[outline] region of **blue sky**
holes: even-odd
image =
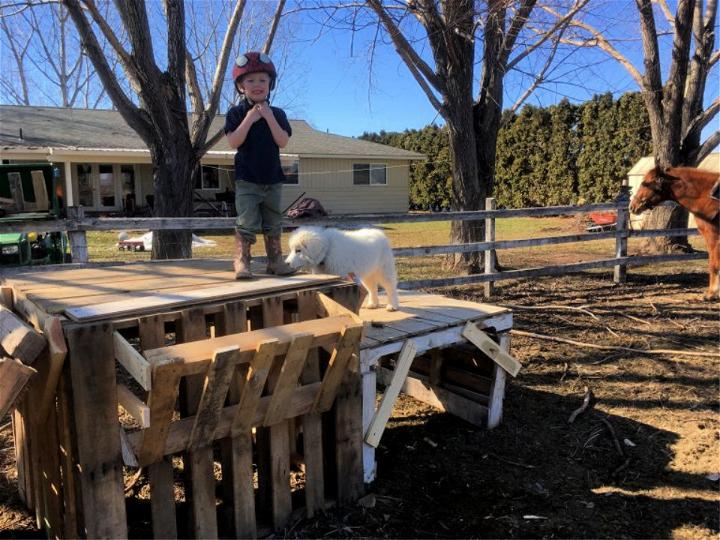
[[[316,11],[291,14],[281,22],[272,54],[281,71],[279,86],[273,97],[273,104],[284,107],[291,118],[307,120],[314,128],[348,136],[358,136],[367,131],[400,131],[410,128],[420,128],[432,122],[442,124],[442,120],[385,36],[380,39],[370,62],[369,48],[375,35],[374,25],[354,33],[338,27],[322,30],[318,22],[325,17]],[[554,80],[535,92],[526,102],[536,105],[551,105],[566,97],[575,102],[582,102],[599,93],[611,92],[617,96],[625,92],[638,90],[636,83],[623,67],[598,50],[568,49],[556,57],[556,66],[551,75]],[[589,21],[609,36],[614,37],[636,66],[642,66],[641,47],[634,0],[592,0]],[[243,47],[259,48],[267,31],[267,22],[276,4],[265,0],[249,0],[243,30]],[[511,72],[505,79],[504,109],[509,107],[526,89],[532,76],[543,62],[543,58],[533,55],[521,67],[525,73]],[[198,19],[188,20],[189,26],[205,20],[226,5],[214,0],[193,0],[186,5],[198,8]],[[52,95],[58,88],[39,77],[32,104],[57,104]],[[707,84],[706,107],[719,92],[717,65]],[[164,60],[162,23],[156,29],[154,43],[159,62]],[[0,69],[12,68],[11,55],[0,39]],[[151,0],[147,3],[152,18],[162,18],[159,1]],[[420,54],[432,65],[426,42],[420,40]],[[285,11],[297,9],[297,2],[290,0]],[[208,53],[208,64],[214,65],[215,56]],[[663,16],[657,12],[658,25],[662,26]],[[37,8],[40,14],[48,8],[44,6]],[[220,21],[226,21],[226,15],[220,15]],[[476,80],[480,68],[476,64]],[[671,10],[676,2],[670,0]]]
[[[355,35],[346,30],[330,30],[318,36],[317,25],[305,14],[292,18],[293,35],[288,54],[291,74],[281,81],[274,103],[286,107],[290,116],[306,120],[315,128],[349,136],[357,136],[366,131],[399,131],[409,128],[420,128],[432,122],[442,123],[442,119],[430,103],[392,46],[385,43],[375,49],[371,74],[368,49],[375,30],[358,31]],[[538,105],[551,105],[566,97],[576,103],[592,98],[593,94],[611,92],[616,95],[639,89],[627,70],[601,51],[584,49],[572,53],[556,66],[553,76],[559,80],[535,92],[526,102]],[[608,33],[621,38],[619,48],[642,70],[641,47],[634,3],[626,0],[609,0],[604,3],[595,3],[597,16],[593,22]],[[504,107],[510,106],[527,88],[527,77],[512,72],[506,78]],[[719,93],[717,69],[708,81],[706,105]],[[531,60],[524,67],[530,73],[539,60]],[[480,69],[476,65],[476,79]]]

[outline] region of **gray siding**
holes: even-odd
[[[283,185],[283,208],[289,206],[301,193],[306,192],[305,196],[318,199],[330,214],[344,214],[390,212],[404,212],[408,210],[409,202],[409,162],[402,160],[309,158],[301,157],[299,165],[299,185]],[[385,163],[386,169],[387,185],[353,185],[353,165],[361,163]]]

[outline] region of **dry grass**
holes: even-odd
[[[581,242],[554,246],[500,250],[498,255],[501,266],[505,269],[529,268],[557,264],[583,262],[614,257],[615,240],[606,239],[589,242]],[[503,218],[496,222],[496,240],[508,240],[559,236],[584,232],[584,225],[578,217],[554,217],[532,218]],[[416,247],[449,244],[450,222],[418,222],[380,225],[394,247]],[[140,261],[151,259],[148,252],[135,253],[117,250],[117,232],[88,232],[89,257],[91,261]],[[455,274],[444,266],[445,256],[426,256],[428,257],[399,258],[397,263],[400,280],[425,279],[451,277]],[[195,249],[194,256],[200,258],[232,258],[234,246],[232,236],[229,232],[197,231],[204,239],[216,241],[217,246]],[[677,269],[688,268],[694,271],[706,267],[706,261],[691,261],[666,265],[671,273]],[[259,236],[258,243],[253,246],[253,255],[264,256],[263,239]],[[637,253],[641,242],[638,238],[629,242],[629,254]],[[690,241],[696,249],[705,249],[701,238],[696,236]],[[129,231],[130,236],[140,236],[144,231]],[[635,267],[631,271],[644,273],[643,267]],[[288,233],[284,233],[283,242],[286,250]]]

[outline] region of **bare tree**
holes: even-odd
[[[11,28],[7,17],[0,17],[0,27],[2,31],[4,46],[13,56],[5,56],[0,76],[0,90],[7,101],[20,105],[30,105],[30,95],[28,85],[27,62],[28,50],[33,37],[32,32],[25,32],[17,28]],[[11,68],[11,59],[14,64]]]
[[[715,47],[715,31],[717,11],[717,0],[678,0],[674,16],[666,0],[635,0],[642,37],[643,67],[638,69],[610,36],[583,20],[573,20],[572,25],[578,35],[567,40],[574,45],[599,48],[616,60],[627,70],[641,89],[649,116],[656,166],[663,168],[682,165],[697,166],[720,142],[720,130],[715,130],[705,141],[701,140],[702,131],[716,116],[720,107],[720,98],[716,96],[709,106],[704,107],[707,79],[720,57],[720,52]],[[643,226],[653,229],[686,227],[688,214],[679,206],[674,208],[660,207],[653,211]],[[676,249],[688,249],[687,237],[649,238],[644,247],[656,251],[670,251]],[[671,40],[667,58],[661,54],[661,39]],[[662,68],[668,65],[666,81],[662,81]],[[656,12],[652,6],[659,6]]]
[[[25,9],[19,9],[23,4],[0,8],[0,24],[4,45],[13,53],[4,58],[0,84],[6,101],[23,105],[46,104],[62,107],[74,107],[80,105],[92,108],[102,103],[104,91],[93,71],[89,68],[90,62],[84,54],[67,9],[58,2],[27,4]],[[107,13],[107,3],[103,3],[99,9]],[[116,64],[116,60],[112,59],[110,64]]]
[[[158,33],[151,31],[151,23],[144,1],[125,2],[119,1],[115,3],[120,21],[120,31],[127,36],[129,50],[123,44],[116,31],[99,12],[94,0],[61,0],[69,11],[82,40],[83,46],[111,100],[128,125],[138,133],[148,147],[152,158],[155,196],[154,215],[167,217],[192,215],[192,189],[200,169],[200,159],[221,136],[221,131],[208,138],[210,126],[217,113],[230,55],[245,5],[245,0],[237,0],[227,23],[209,91],[204,93],[199,82],[196,65],[186,43],[186,11],[184,2],[177,0],[164,0],[162,5],[165,25],[162,33],[166,38],[164,45],[165,58],[161,59],[154,38]],[[153,237],[153,258],[185,258],[191,256],[190,231],[163,231]],[[126,92],[102,49],[96,28],[118,58],[133,94]],[[192,119],[187,118],[189,101]]]
[[[468,0],[409,0],[405,3],[384,4],[379,0],[366,0],[392,42],[397,52],[433,106],[444,119],[448,127],[453,173],[453,209],[462,211],[483,209],[485,198],[492,193],[495,171],[496,141],[501,125],[505,76],[531,55],[544,47],[548,60],[524,95],[528,96],[543,80],[544,73],[552,62],[559,40],[553,38],[589,0],[576,0],[566,3],[567,15],[548,24],[537,17],[531,30],[526,27],[536,11],[536,0],[489,0],[481,4]],[[456,243],[476,242],[482,239],[483,222],[452,222],[451,240]],[[454,264],[464,266],[470,273],[480,269],[480,253],[471,253],[456,257]],[[478,90],[474,97],[475,62],[480,66]],[[423,58],[423,49],[427,43],[432,55],[432,63]]]

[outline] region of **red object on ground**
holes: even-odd
[[[593,224],[587,227],[587,231],[594,232],[608,230],[613,228],[616,223],[616,212],[589,212],[587,216]]]

